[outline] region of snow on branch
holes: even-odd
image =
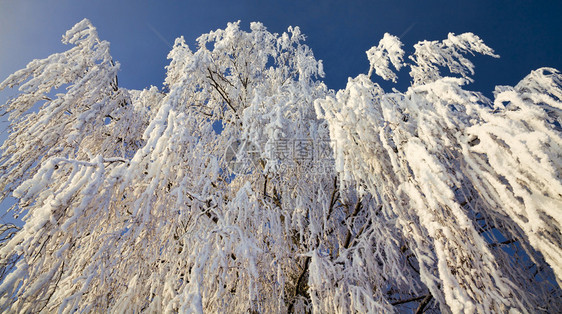
[[[404,64],[403,61],[404,52],[401,47],[403,46],[398,37],[385,33],[383,38],[380,40],[379,45],[370,49],[366,52],[370,65],[368,76],[371,77],[373,71],[384,79],[387,80],[397,81],[397,77],[395,73],[389,69],[389,61],[399,71]]]
[[[464,78],[470,81],[469,74],[474,75],[474,64],[462,54],[471,54],[478,53],[498,58],[492,49],[485,45],[483,41],[477,36],[472,33],[465,33],[458,35],[451,33],[448,34],[448,38],[442,41],[423,41],[414,45],[415,53],[407,57],[414,63],[407,63],[403,62],[404,52],[402,48],[403,45],[398,37],[385,33],[384,37],[380,41],[378,46],[374,46],[366,52],[370,65],[368,76],[371,77],[373,71],[385,80],[389,80],[396,82],[397,78],[396,74],[390,69],[389,65],[392,64],[396,70],[400,70],[404,66],[410,66],[410,75],[413,80],[413,84],[421,84],[435,81],[442,77],[440,67],[446,67],[453,74],[459,74]]]

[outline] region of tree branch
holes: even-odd
[[[233,111],[237,114],[237,111],[233,106],[226,92],[216,81],[213,76],[213,72],[209,69],[207,69],[209,74],[208,78],[211,79],[212,83],[211,84],[223,99]]]
[[[359,199],[356,204],[354,211],[349,217],[350,218],[355,218],[361,209],[362,207],[362,201],[363,200]],[[347,233],[343,246],[345,249],[349,248],[349,247],[351,240],[352,233],[351,228],[349,228]],[[363,226],[357,236],[359,236],[362,232],[363,231],[365,226]]]
[[[425,308],[429,303],[433,297],[431,294],[429,294],[425,296],[425,297],[419,305],[415,313],[418,314],[420,314],[424,312]]]
[[[394,306],[407,303],[419,301],[425,298],[426,298],[425,294],[424,296],[415,297],[403,300],[396,301],[390,304]]]
[[[294,305],[298,296],[300,295],[307,299],[309,298],[308,291],[308,287],[304,285],[305,276],[308,271],[311,258],[308,255],[305,259],[305,264],[297,280],[294,297],[292,299],[287,311],[289,313],[294,313]]]

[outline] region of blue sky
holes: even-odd
[[[440,40],[446,38],[448,32],[460,33],[469,31],[478,35],[500,55],[500,59],[476,56],[472,58],[476,66],[475,83],[468,88],[484,92],[489,97],[495,85],[514,85],[533,69],[544,66],[562,69],[562,1],[402,1],[398,0],[342,1],[323,0],[277,1],[259,0],[217,1],[172,1],[146,1],[18,0],[0,0],[0,81],[35,58],[44,58],[53,53],[68,49],[59,42],[63,33],[83,18],[89,18],[96,27],[101,38],[110,42],[113,57],[121,63],[120,85],[127,88],[141,89],[151,85],[161,87],[165,74],[166,56],[175,38],[183,35],[192,48],[196,37],[211,30],[225,27],[227,22],[241,20],[243,28],[248,29],[250,21],[260,21],[272,32],[284,32],[289,25],[300,26],[317,58],[323,60],[328,88],[339,89],[344,87],[348,77],[368,72],[368,64],[365,51],[378,42],[386,32],[402,37],[407,52],[411,52],[413,44],[421,40]],[[405,70],[397,86],[402,90],[410,84]],[[0,117],[0,142],[5,136],[5,117]],[[4,101],[13,91],[0,93],[0,101]],[[391,85],[383,84],[386,89]]]
[[[313,50],[317,58],[324,60],[326,82],[331,89],[344,88],[347,77],[366,72],[368,66],[365,51],[377,43],[385,32],[399,36],[411,27],[402,39],[408,52],[414,43],[423,39],[434,40],[445,38],[448,32],[460,33],[470,31],[478,35],[501,56],[500,60],[486,57],[473,58],[477,66],[474,89],[490,93],[496,84],[514,84],[533,69],[543,66],[562,68],[562,3],[558,1],[377,1],[313,1],[309,0],[291,1],[201,1],[143,1],[19,0],[0,0],[0,78],[4,78],[11,73],[23,67],[33,58],[43,58],[54,52],[64,51],[65,47],[60,42],[61,35],[75,23],[86,17],[97,27],[100,37],[111,42],[112,54],[122,65],[120,84],[125,87],[139,89],[150,85],[161,86],[165,74],[166,56],[170,48],[167,43],[173,43],[176,37],[183,35],[191,46],[200,34],[225,26],[227,22],[241,20],[245,29],[251,21],[262,21],[271,32],[281,32],[291,25],[298,25],[308,37],[307,43]],[[408,86],[407,77],[403,77],[398,86]]]

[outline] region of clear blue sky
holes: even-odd
[[[166,58],[169,48],[165,42],[172,43],[176,37],[183,35],[191,47],[199,35],[213,29],[226,27],[226,22],[240,20],[246,29],[251,21],[261,21],[273,32],[281,32],[291,25],[298,25],[308,37],[307,41],[318,59],[323,59],[327,76],[325,80],[329,87],[336,89],[344,87],[347,78],[367,71],[368,63],[364,52],[377,43],[385,32],[399,36],[412,25],[411,30],[402,38],[407,50],[412,50],[411,45],[420,40],[444,39],[448,32],[459,33],[469,31],[476,33],[502,57],[498,59],[474,57],[476,65],[475,89],[489,93],[495,84],[514,84],[533,69],[544,65],[562,69],[562,3],[558,1],[378,1],[374,0],[360,1],[305,0],[295,1],[242,0],[234,1],[146,1],[18,0],[0,0],[0,75],[2,79],[35,58],[42,58],[66,48],[60,43],[61,34],[85,16],[97,27],[100,37],[111,42],[112,54],[122,65],[120,80],[122,87],[141,88],[151,85],[161,86],[165,72]],[[404,78],[400,83],[408,85]]]
[[[313,50],[317,58],[323,60],[328,88],[339,89],[344,87],[348,77],[367,72],[368,64],[365,51],[378,42],[385,32],[399,36],[409,29],[402,39],[406,51],[412,51],[412,45],[419,40],[443,40],[449,32],[460,33],[470,31],[480,36],[502,58],[476,57],[472,58],[476,65],[475,83],[470,88],[490,95],[495,85],[515,84],[533,69],[544,66],[555,67],[562,71],[562,1],[402,1],[398,0],[334,1],[330,0],[270,1],[266,0],[194,1],[142,1],[24,0],[0,0],[0,81],[35,58],[46,58],[49,54],[67,49],[59,42],[63,33],[86,16],[97,27],[100,37],[111,42],[112,56],[122,64],[119,82],[122,87],[140,89],[152,85],[161,87],[165,74],[164,67],[168,62],[166,56],[175,38],[183,35],[191,47],[199,35],[218,28],[224,28],[229,21],[241,20],[244,28],[248,29],[251,21],[262,21],[270,31],[279,33],[285,31],[289,25],[300,26],[308,38],[307,43]],[[407,71],[403,71],[398,88],[403,90],[408,84]],[[0,142],[5,139],[4,127],[6,117],[0,117]],[[4,101],[10,93],[0,93],[0,101]]]

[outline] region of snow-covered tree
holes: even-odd
[[[170,53],[163,92],[154,87],[140,91],[123,89],[117,82],[118,65],[110,56],[108,42],[100,41],[91,23],[85,19],[67,32],[62,41],[73,46],[68,51],[32,62],[0,83],[0,89],[19,86],[20,93],[2,107],[10,119],[10,136],[3,145],[0,166],[2,199],[11,195],[18,200],[12,211],[23,216],[23,228],[5,225],[0,229],[0,307],[3,311],[22,312],[388,312],[410,309],[450,312],[560,311],[562,271],[562,213],[561,144],[562,74],[546,67],[533,72],[515,87],[497,86],[494,100],[464,89],[475,69],[465,53],[495,54],[475,34],[449,35],[445,41],[419,42],[408,62],[399,39],[388,34],[366,54],[371,65],[369,74],[350,79],[345,89],[334,93],[319,80],[324,76],[322,62],[316,60],[297,26],[282,34],[272,34],[260,23],[251,23],[249,31],[241,30],[238,22],[199,37],[194,51],[179,37]],[[395,70],[409,66],[413,85],[404,92],[386,92],[370,79],[372,73],[396,82]],[[443,68],[460,77],[442,75]]]

